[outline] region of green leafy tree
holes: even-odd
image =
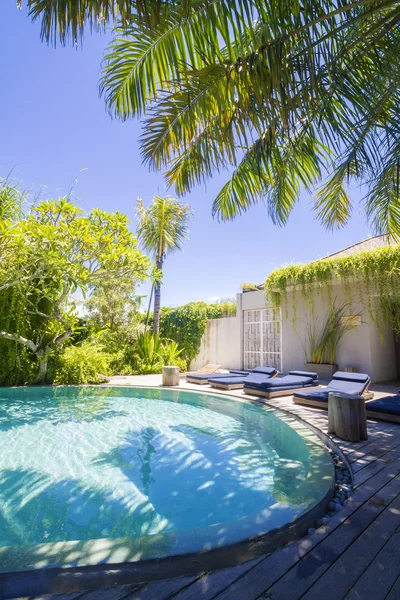
[[[132,325],[140,320],[139,310],[141,305],[142,297],[138,296],[136,292],[136,280],[129,276],[124,279],[119,281],[117,288],[114,281],[105,281],[100,284],[97,284],[92,293],[85,304],[90,321],[99,329],[108,329],[113,332],[117,333]]]
[[[137,233],[146,251],[150,253],[154,258],[156,269],[162,274],[164,262],[169,253],[182,249],[182,244],[188,237],[188,226],[192,212],[189,206],[180,202],[174,198],[155,196],[147,209],[144,205],[142,199],[138,198],[136,209],[136,215],[138,223]],[[154,299],[153,332],[158,335],[160,320],[161,296],[161,281],[157,280],[154,285]]]
[[[22,346],[34,356],[38,363],[38,371],[33,381],[39,383],[46,379],[49,357],[71,337],[78,324],[77,305],[79,296],[89,293],[104,282],[118,284],[120,280],[129,277],[137,283],[143,283],[153,271],[150,261],[138,248],[137,240],[129,230],[127,217],[119,213],[109,213],[96,209],[87,214],[68,200],[63,198],[58,200],[42,202],[20,220],[3,219],[0,223],[0,292],[15,293],[24,306],[25,318],[16,323],[8,323],[9,328],[0,330],[0,338]],[[29,319],[30,327],[26,328],[26,320]],[[32,326],[36,318],[37,326]]]

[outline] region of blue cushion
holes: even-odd
[[[196,380],[201,381],[209,380],[211,377],[214,378],[226,377],[231,375],[234,376],[239,376],[243,377],[249,373],[245,371],[233,370],[228,373],[224,373],[204,374],[190,374],[186,377],[189,377]]]
[[[224,374],[227,376],[223,377],[209,377],[208,381],[209,381],[210,384],[215,383],[223,384],[225,385],[236,384],[240,384],[244,383],[247,378],[248,377],[238,376],[229,376],[229,374]]]
[[[259,384],[269,381],[273,381],[270,376],[266,375],[262,373],[254,373],[254,372],[247,376],[246,378],[246,384],[249,383],[258,385]]]
[[[333,376],[333,380],[338,380],[354,382],[361,383],[365,383],[369,382],[370,378],[368,374],[360,373],[356,373],[346,372],[336,371]]]
[[[387,413],[387,414],[400,415],[400,395],[395,396],[389,396],[385,397],[366,403],[366,409],[367,411]]]
[[[328,403],[329,392],[324,390],[316,390],[312,391],[302,391],[296,392],[294,393],[294,397],[304,398],[307,399],[320,401],[326,403]]]
[[[289,371],[289,375],[294,375],[304,377],[310,377],[314,380],[318,380],[318,374],[314,372],[302,371],[292,370],[294,371]]]
[[[252,373],[261,373],[267,375],[268,375],[271,377],[277,374],[277,370],[275,368],[271,367],[267,367],[257,366],[259,367],[255,367],[252,371]]]
[[[280,386],[276,386],[272,388],[267,388],[262,385],[257,385],[259,386],[249,384],[248,385],[246,380],[244,383],[244,391],[249,390],[262,391],[274,393],[276,392],[297,389],[292,386],[294,385],[284,386],[285,385]],[[310,384],[306,384],[302,387],[305,389],[308,387],[313,387],[314,383],[308,383]]]
[[[311,377],[304,377],[289,375],[272,379],[257,380],[253,379],[253,374],[246,379],[246,386],[250,386],[256,388],[264,390],[279,388],[283,388],[287,389],[290,388],[294,389],[303,387],[305,385],[310,385],[315,383]]]
[[[361,395],[364,391],[366,387],[368,382],[359,383],[352,381],[336,380],[332,379],[332,381],[328,384],[327,389],[330,391],[338,391],[343,392],[349,394],[357,395]]]

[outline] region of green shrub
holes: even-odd
[[[162,352],[163,348],[159,336],[148,331],[139,335],[136,341],[135,348],[135,354],[137,371],[144,374],[151,373],[159,373],[162,371],[163,361]]]
[[[103,347],[98,345],[94,345],[89,342],[86,342],[80,346],[68,346],[61,352],[57,359],[54,376],[54,382],[56,385],[79,384],[93,384],[102,382],[102,378],[98,375],[108,375],[111,356],[105,352]]]

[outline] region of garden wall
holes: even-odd
[[[216,319],[211,319],[207,321],[205,332],[202,338],[199,354],[190,366],[190,370],[196,370],[208,363],[219,364],[224,368],[240,368],[241,364],[241,355],[240,317],[231,317]]]

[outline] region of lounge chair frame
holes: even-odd
[[[366,415],[368,419],[375,420],[380,420],[395,423],[400,423],[400,415],[398,415],[387,413],[383,413],[375,411],[368,411],[368,402],[366,405]]]

